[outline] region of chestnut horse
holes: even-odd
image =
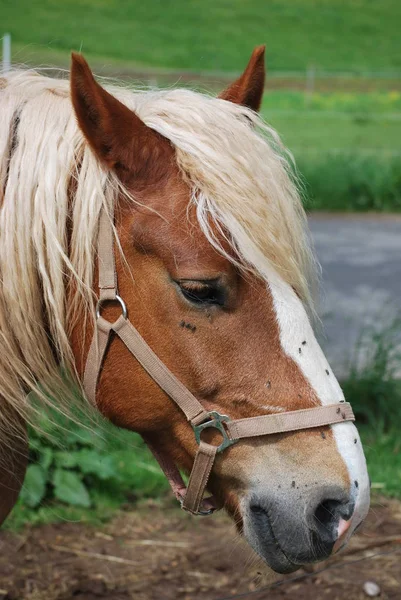
[[[22,424],[32,417],[27,395],[31,390],[63,411],[70,399],[65,372],[81,383],[94,331],[97,285],[96,244],[100,215],[114,206],[114,259],[120,294],[126,304],[132,322],[155,353],[206,409],[235,419],[277,414],[344,402],[343,394],[314,336],[309,317],[313,311],[311,288],[315,268],[302,205],[289,164],[276,133],[258,117],[264,86],[264,47],[256,48],[242,76],[216,98],[187,90],[136,92],[116,86],[101,87],[82,56],[73,54],[70,84],[29,71],[14,71],[0,79],[0,371],[2,462],[1,520],[16,501],[24,476],[27,444]],[[369,510],[369,482],[361,442],[353,424],[346,422],[242,440],[216,457],[208,486],[219,505],[224,506],[252,547],[278,572],[289,572],[308,562],[319,560],[344,545]],[[116,425],[141,433],[161,458],[189,472],[198,447],[185,415],[133,357],[117,334],[110,340],[96,390],[96,408]],[[110,321],[119,315],[115,304],[105,307],[104,314]]]

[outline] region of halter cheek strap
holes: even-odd
[[[241,439],[314,428],[355,419],[351,406],[346,402],[276,414],[233,420],[215,411],[206,411],[202,405],[195,397],[174,375],[152,350],[129,320],[126,306],[122,298],[118,295],[116,271],[114,257],[113,220],[103,208],[100,217],[98,240],[99,284],[99,298],[96,310],[96,324],[86,363],[83,385],[89,401],[96,406],[96,395],[98,380],[107,351],[111,335],[117,335],[136,359],[165,393],[176,403],[192,426],[198,447],[188,484],[186,487],[178,469],[172,460],[160,451],[155,443],[144,436],[145,441],[159,463],[169,482],[175,495],[184,509],[194,514],[211,514],[217,507],[213,497],[204,499],[203,497],[216,456]],[[101,316],[103,305],[107,302],[119,302],[123,314],[113,323],[109,322]],[[201,440],[202,431],[208,428],[217,429],[223,439],[218,447]]]

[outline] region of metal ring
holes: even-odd
[[[216,452],[219,453],[221,452],[238,441],[237,439],[232,439],[227,435],[229,434],[222,423],[230,421],[230,418],[215,411],[211,411],[209,414],[209,420],[203,422],[197,425],[192,425],[195,435],[196,442],[200,445],[201,435],[202,431],[208,428],[212,428],[217,429],[223,438],[222,442],[217,448]]]
[[[119,303],[122,311],[122,315],[124,319],[127,319],[128,313],[126,305],[124,301],[119,295],[115,295],[115,297],[111,298],[99,299],[96,306],[96,317],[98,320],[101,316],[101,310],[104,304],[108,303],[117,302]]]

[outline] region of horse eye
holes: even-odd
[[[217,305],[222,306],[224,305],[225,297],[224,289],[215,282],[209,281],[190,281],[186,280],[177,282],[181,292],[185,299],[198,306],[205,305]]]

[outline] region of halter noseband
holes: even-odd
[[[154,443],[143,437],[158,461],[183,509],[195,514],[205,515],[213,513],[217,506],[213,497],[202,499],[216,455],[241,439],[314,428],[342,422],[355,420],[351,405],[345,402],[276,414],[233,420],[215,411],[206,411],[201,404],[156,355],[129,320],[126,306],[122,298],[118,295],[117,278],[114,255],[113,218],[102,207],[100,217],[98,238],[99,296],[96,311],[96,324],[86,363],[83,385],[87,396],[92,404],[96,406],[96,388],[111,334],[117,335],[137,360],[159,386],[180,408],[193,428],[198,448],[188,483],[186,487],[178,469],[171,459],[163,454]],[[120,316],[113,324],[101,316],[102,307],[107,302],[119,302],[122,312]],[[208,428],[218,429],[223,441],[217,446],[207,443],[201,439],[202,431]]]

